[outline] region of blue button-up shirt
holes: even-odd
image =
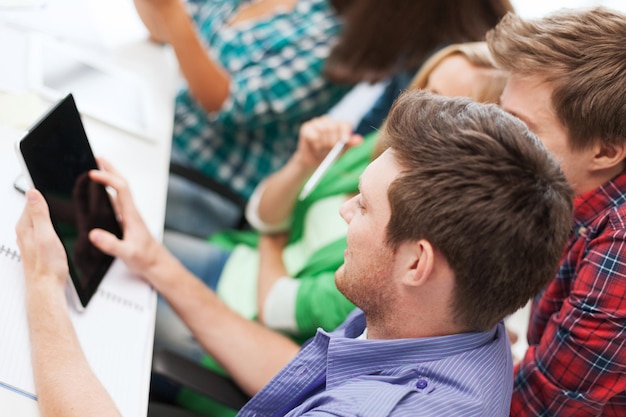
[[[512,389],[513,367],[509,344],[504,325],[500,323],[490,331],[417,339],[377,340],[356,339],[365,329],[365,315],[357,309],[336,332],[329,333],[319,330],[317,334],[284,369],[277,374],[241,411],[239,416],[317,416],[326,415],[349,416],[508,416]]]

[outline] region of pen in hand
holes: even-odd
[[[351,136],[347,135],[336,143],[321,163],[304,185],[298,197],[299,201],[305,199],[319,182],[321,178],[339,156]]]

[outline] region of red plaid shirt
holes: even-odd
[[[573,231],[556,276],[534,302],[528,332],[529,350],[516,368],[511,416],[626,416],[626,173],[599,188],[576,198]]]

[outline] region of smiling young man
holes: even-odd
[[[561,164],[562,169],[575,193],[574,218],[569,241],[556,276],[533,304],[528,334],[529,350],[516,368],[511,416],[625,416],[626,411],[626,178],[624,161],[626,153],[626,15],[600,8],[590,10],[569,10],[530,22],[509,14],[486,38],[499,68],[509,71],[510,77],[501,98],[502,106],[525,122]]]
[[[125,234],[122,240],[101,230],[93,230],[89,237],[101,250],[119,257],[159,291],[206,349],[249,394],[256,394],[240,412],[240,416],[408,415],[508,416],[513,379],[510,349],[502,319],[539,291],[553,275],[568,234],[571,217],[571,191],[557,164],[523,123],[493,105],[478,104],[470,100],[442,98],[425,93],[408,92],[395,103],[382,134],[390,147],[366,169],[360,180],[360,193],[342,206],[341,214],[348,224],[345,264],[336,273],[337,287],[359,307],[338,330],[331,333],[321,330],[301,349],[290,340],[232,312],[201,281],[192,275],[150,235],[134,207],[127,185],[106,162],[101,163],[106,171],[91,171],[91,178],[115,189]],[[117,411],[93,376],[72,331],[63,292],[68,273],[63,251],[51,226],[45,202],[38,192],[29,190],[27,205],[16,229],[26,277],[27,305],[39,407],[45,416],[115,416]]]

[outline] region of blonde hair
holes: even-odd
[[[497,103],[506,83],[506,74],[502,71],[497,70],[495,64],[488,47],[485,42],[469,42],[467,43],[453,44],[443,48],[431,56],[423,65],[415,76],[408,89],[424,89],[428,82],[430,75],[439,65],[443,61],[449,57],[456,55],[461,55],[472,65],[484,70],[479,72],[470,98],[478,102],[491,103]]]
[[[468,42],[464,43],[452,44],[441,49],[430,57],[420,68],[409,85],[408,90],[424,89],[428,83],[429,78],[431,74],[439,65],[443,61],[449,57],[456,55],[460,55],[467,59],[469,63],[481,69],[476,75],[471,98],[475,101],[485,103],[499,103],[499,99],[506,83],[507,77],[505,72],[497,69],[486,42]],[[373,158],[379,156],[387,147],[383,140],[379,140],[373,152]],[[384,123],[380,130],[384,130]]]
[[[575,149],[585,149],[599,142],[608,146],[626,142],[626,49],[624,43],[626,39],[626,15],[602,7],[586,10],[564,10],[540,19],[526,21],[510,13],[487,35],[488,45],[496,63],[500,68],[522,76],[537,77],[553,86],[552,105],[560,121],[568,130],[570,148]]]

